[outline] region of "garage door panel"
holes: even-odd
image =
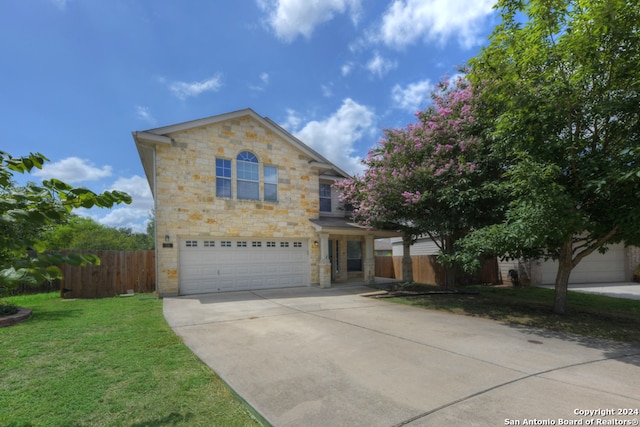
[[[203,239],[195,238],[183,240],[180,245],[180,294],[188,294],[298,286],[309,285],[309,262],[308,241],[299,239],[288,240],[216,239],[208,236],[206,247]]]
[[[613,282],[621,282],[625,280],[625,253],[623,244],[617,244],[611,246],[604,255],[596,251],[586,257],[572,270],[569,281],[570,284]],[[558,262],[549,260],[541,264],[542,280],[542,284],[554,284],[557,273]]]

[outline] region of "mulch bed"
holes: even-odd
[[[28,320],[32,314],[32,310],[26,308],[18,307],[18,312],[12,315],[0,317],[0,327],[12,326],[12,325]]]
[[[408,297],[419,296],[444,295],[478,295],[480,292],[457,289],[447,289],[434,286],[428,286],[416,284],[399,285],[397,284],[375,286],[381,290],[368,293],[361,295],[366,297],[379,298]]]

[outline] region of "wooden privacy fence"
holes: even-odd
[[[63,277],[60,285],[61,293],[64,298],[94,298],[111,297],[121,294],[125,294],[132,291],[136,293],[151,292],[155,291],[155,251],[117,251],[99,250],[97,251],[68,251],[78,253],[88,253],[98,256],[101,261],[100,265],[89,265],[82,267],[67,265],[62,265]]]
[[[436,261],[437,257],[433,255],[415,255],[411,257],[414,282],[426,284],[444,285],[445,281],[445,269]],[[484,283],[499,284],[500,282],[497,258],[491,258],[483,261],[480,271],[473,275],[463,277],[461,281],[465,284]],[[375,276],[379,277],[394,278],[402,281],[402,256],[377,256],[375,259]]]

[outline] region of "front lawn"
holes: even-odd
[[[586,336],[640,344],[640,301],[568,291],[568,314],[561,316],[552,313],[554,291],[550,289],[536,288],[510,288],[473,286],[460,289],[469,292],[462,294],[437,294],[425,296],[390,298],[396,302],[431,309],[446,311],[458,314],[487,318],[514,325],[518,325]],[[432,290],[437,288],[425,286],[424,290]]]
[[[162,301],[151,295],[84,300],[64,300],[54,293],[7,298],[10,302],[33,310],[33,317],[23,323],[0,330],[0,426],[241,426],[260,425],[242,403],[208,367],[195,357],[169,327],[162,315]]]

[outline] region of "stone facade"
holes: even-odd
[[[157,254],[158,292],[162,294],[177,294],[179,290],[179,242],[190,237],[206,236],[294,238],[303,239],[313,242],[318,236],[308,220],[319,216],[319,171],[311,165],[311,158],[263,124],[249,115],[169,134],[172,144],[157,145],[155,155],[156,179],[156,227],[159,246]],[[236,170],[236,156],[243,151],[249,151],[258,158],[260,166],[260,200],[243,200],[237,198],[236,180],[232,177],[232,198],[216,197],[216,158],[230,159],[232,163],[232,170]],[[274,166],[278,168],[278,202],[262,201],[264,192],[263,165]],[[310,283],[318,283],[319,250],[315,245],[309,245],[310,257]],[[173,242],[173,248],[162,248],[162,242]]]
[[[374,280],[374,238],[399,236],[397,231],[367,229],[351,222],[340,205],[337,192],[333,187],[329,198],[325,186],[350,176],[270,120],[260,116],[249,108],[221,115],[144,131],[132,132],[139,155],[154,196],[156,224],[156,261],[157,293],[161,295],[215,291],[232,288],[228,281],[238,279],[241,288],[292,286],[299,280],[301,284],[328,287],[333,283],[357,277],[369,284]],[[266,264],[238,260],[222,261],[218,270],[214,250],[198,262],[211,264],[191,264],[198,241],[202,241],[203,247],[224,239],[236,240],[236,245],[247,242],[270,239],[281,240],[280,247],[288,247],[288,241],[308,250],[308,268],[294,270],[301,265],[297,257],[293,265],[283,258],[273,259]],[[238,154],[249,151],[258,160],[259,182],[259,199],[253,200],[238,199],[238,164]],[[231,197],[218,197],[216,189],[216,159],[224,159],[231,176],[222,177],[231,185]],[[277,168],[277,201],[265,200],[265,167]],[[361,265],[347,262],[347,244],[355,241],[361,245]],[[180,280],[181,252],[184,256],[183,267],[188,268],[182,290]],[[278,277],[280,267],[282,276],[271,282],[261,276],[265,270]],[[243,274],[244,266],[252,268],[250,285]],[[212,276],[225,276],[216,280],[208,280]],[[322,185],[322,212],[320,190]]]

